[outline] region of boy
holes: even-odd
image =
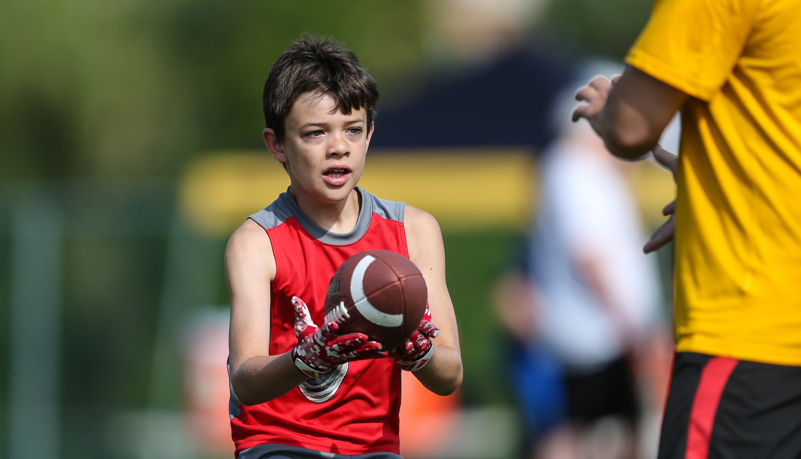
[[[274,62],[265,85],[263,100],[266,124],[262,137],[274,157],[282,163],[290,178],[290,188],[265,209],[251,216],[230,238],[224,261],[231,299],[230,349],[231,423],[237,458],[399,458],[400,369],[412,371],[425,387],[441,396],[453,393],[462,382],[462,369],[455,316],[445,281],[444,247],[438,224],[431,215],[403,203],[385,201],[357,187],[374,127],[375,108],[379,95],[376,84],[352,52],[330,42],[307,37],[296,42]],[[368,249],[391,250],[409,257],[423,273],[428,289],[430,310],[416,333],[398,349],[384,349],[361,334],[337,335],[335,323],[323,324],[323,305],[328,283],[335,270],[350,256]]]

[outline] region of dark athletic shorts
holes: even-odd
[[[603,417],[613,415],[621,416],[633,424],[636,420],[638,413],[638,399],[633,375],[629,363],[624,355],[590,374],[577,374],[568,372],[565,376],[565,386],[568,409],[568,416],[571,421],[582,423],[590,423]]]
[[[238,459],[343,459],[403,459],[400,455],[392,453],[374,453],[354,455],[348,455],[322,452],[304,448],[278,444],[262,444],[240,452]]]
[[[676,353],[672,379],[661,432],[658,459],[780,459],[801,458],[801,367],[774,365],[692,353]]]

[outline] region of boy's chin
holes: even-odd
[[[333,204],[341,202],[349,198],[354,191],[356,185],[350,183],[340,186],[332,186],[326,183],[325,189],[319,191],[312,196],[324,204]]]

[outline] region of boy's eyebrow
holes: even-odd
[[[324,122],[309,122],[302,125],[299,129],[304,129],[310,127],[328,127],[330,123]],[[365,124],[366,120],[359,118],[345,121],[345,125],[361,124]]]
[[[315,127],[327,127],[329,123],[321,122],[309,122],[304,124],[298,129],[303,129],[305,128],[314,126]]]

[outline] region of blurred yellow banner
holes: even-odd
[[[522,149],[448,149],[401,151],[371,151],[359,185],[384,199],[406,202],[435,215],[444,231],[470,231],[492,229],[525,231],[536,210],[536,159],[532,152]],[[280,164],[265,151],[230,151],[210,154],[193,163],[186,171],[179,190],[179,200],[182,213],[196,231],[211,237],[226,237],[250,215],[264,208],[289,187],[289,178]],[[675,197],[675,186],[669,172],[648,161],[621,164],[630,180],[647,226],[654,227],[665,221],[660,209]]]
[[[371,151],[359,185],[379,197],[390,200],[404,201],[435,216],[444,230],[451,231],[499,228],[523,230],[530,221],[535,200],[535,175],[533,154],[523,149],[462,149],[458,150]],[[282,166],[265,151],[236,151],[210,154],[191,165],[184,176],[179,192],[179,201],[185,217],[196,230],[209,236],[221,237],[231,233],[251,214],[263,209],[288,187],[289,179]]]

